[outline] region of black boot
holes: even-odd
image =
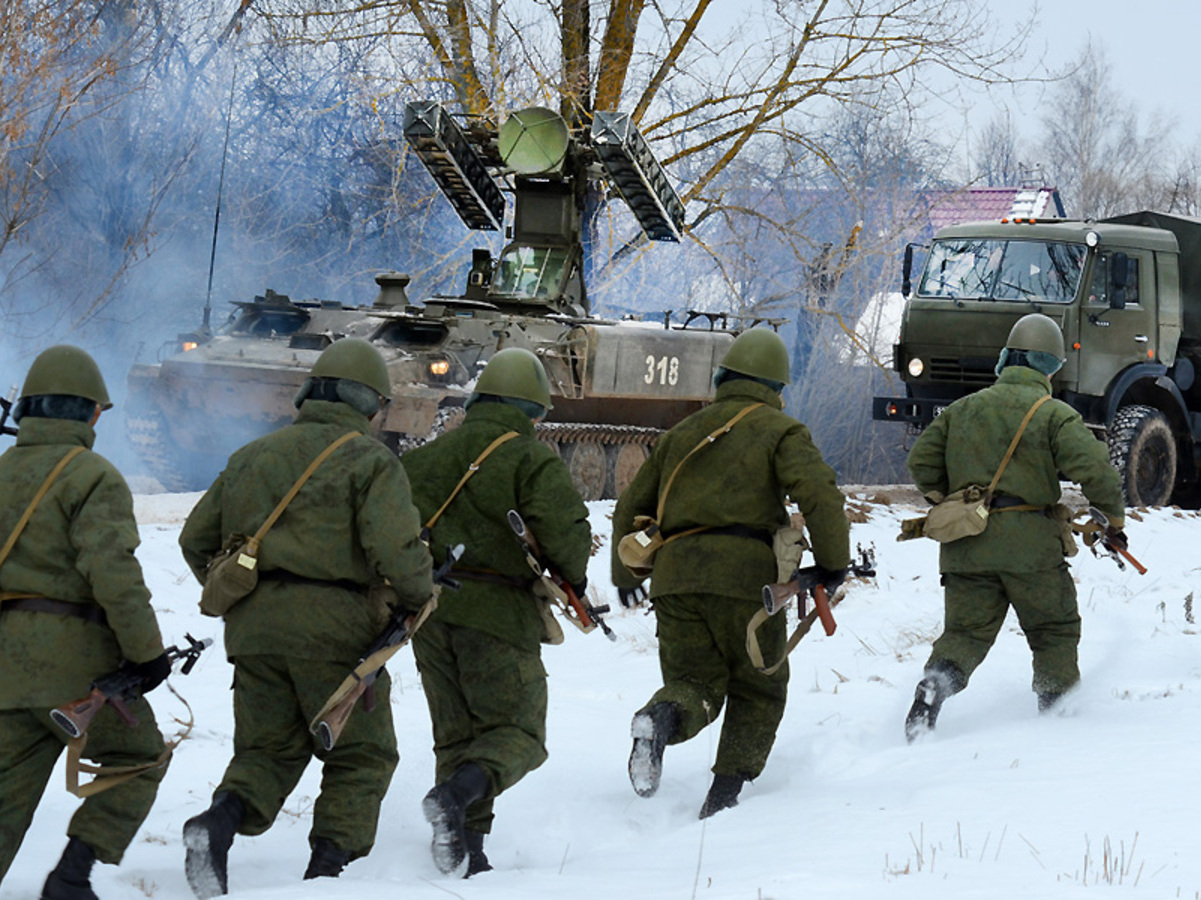
[[[917,685],[914,702],[910,709],[905,722],[905,732],[907,741],[911,743],[919,736],[933,730],[943,702],[950,696],[961,691],[966,684],[966,678],[961,670],[953,664],[939,660],[927,668],[924,677]]]
[[[641,797],[650,797],[657,791],[661,777],[664,748],[678,730],[680,715],[678,707],[674,703],[660,702],[634,715],[631,726],[633,744],[628,765],[629,776],[635,792]]]
[[[307,880],[319,877],[338,877],[344,868],[350,860],[350,854],[340,849],[330,839],[318,837],[311,840],[311,857],[303,878]]]
[[[219,792],[214,795],[209,809],[187,821],[183,828],[183,840],[186,851],[185,871],[189,884],[197,898],[204,900],[228,893],[227,858],[235,835],[245,816],[245,804],[237,795],[227,792]]]
[[[1038,692],[1037,696],[1038,700],[1038,710],[1040,714],[1050,712],[1063,696],[1063,692]]]
[[[716,774],[714,778],[711,787],[699,813],[699,819],[705,819],[722,810],[738,806],[738,797],[744,783],[749,780],[740,775],[730,775]]]
[[[95,861],[95,854],[91,847],[76,837],[71,837],[55,869],[48,875],[41,894],[41,900],[99,900],[90,885],[90,874]]]
[[[485,836],[482,832],[469,829],[465,831],[468,856],[468,867],[465,877],[493,870],[485,854],[483,847]]]
[[[458,768],[449,780],[437,785],[428,792],[422,803],[424,816],[433,828],[432,855],[437,868],[444,874],[455,874],[462,878],[465,873],[468,857],[467,835],[465,821],[467,807],[486,796],[490,785],[487,773],[475,763],[466,763]]]

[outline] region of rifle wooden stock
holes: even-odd
[[[123,721],[131,727],[138,726],[138,721],[129,710],[124,698],[118,694],[108,695],[100,686],[94,686],[88,695],[78,700],[51,710],[50,717],[70,738],[79,738],[85,733],[94,718],[106,704],[111,705]]]
[[[816,615],[821,622],[827,636],[833,636],[837,626],[832,614],[831,608],[825,587],[817,579],[815,575],[804,570],[798,570],[798,576],[789,582],[764,585],[762,592],[764,608],[768,615],[775,615],[787,606],[793,597],[813,595]],[[802,607],[799,614],[803,617],[807,614]]]
[[[324,750],[328,751],[332,750],[344,729],[358,700],[367,691],[367,683],[365,679],[357,684],[341,701],[329,709],[325,715],[317,724],[316,735]]]
[[[792,599],[798,592],[798,585],[795,579],[789,582],[764,585],[762,593],[764,608],[769,615],[774,615],[785,608]]]

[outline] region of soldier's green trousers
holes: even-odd
[[[368,713],[360,700],[332,751],[325,751],[309,730],[309,723],[352,668],[355,661],[343,663],[269,655],[243,655],[234,659],[234,755],[216,792],[235,792],[245,804],[246,815],[238,832],[253,836],[268,830],[314,755],[323,763],[320,792],[314,804],[310,839],[326,838],[355,859],[367,854],[374,844],[381,804],[399,759],[390,701],[390,679],[384,671],[375,682],[375,708]]]
[[[447,780],[461,765],[473,761],[489,775],[489,795],[467,808],[466,828],[486,834],[491,831],[493,799],[546,760],[547,682],[539,650],[524,650],[475,629],[428,621],[414,637],[414,650],[432,720],[437,784]]]
[[[770,677],[754,669],[746,650],[746,624],[762,604],[715,595],[681,594],[657,596],[654,601],[663,685],[643,709],[660,702],[674,703],[680,711],[680,727],[670,743],[687,741],[716,719],[725,704],[726,708],[713,773],[756,778],[764,768],[785,709],[789,671],[787,662]],[[757,633],[765,660],[774,661],[783,653],[787,638],[784,616],[774,616],[765,621]]]
[[[58,759],[67,744],[67,736],[50,720],[49,709],[0,710],[0,882],[5,876],[29,826]],[[78,838],[93,849],[99,862],[117,865],[150,810],[167,765],[147,771],[119,785],[85,799],[68,824],[67,835]],[[155,721],[153,710],[143,697],[128,707],[139,723],[135,728],[125,724],[111,707],[102,708],[89,727],[83,757],[101,765],[126,766],[154,763],[164,751],[164,742]]]
[[[939,661],[953,662],[968,678],[982,662],[995,640],[1011,605],[1014,609],[1033,656],[1033,689],[1040,693],[1062,693],[1077,684],[1080,678],[1077,660],[1077,650],[1081,635],[1081,619],[1078,611],[1075,585],[1065,564],[1054,569],[1020,573],[947,573],[943,575],[945,594],[945,622],[943,634],[934,642],[928,666]]]

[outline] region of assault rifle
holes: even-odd
[[[764,585],[762,593],[765,611],[770,615],[774,615],[786,607],[793,597],[798,597],[802,607],[800,611],[802,618],[813,615],[821,621],[827,636],[833,635],[836,628],[825,587],[820,578],[818,566],[814,565],[797,569],[789,582]],[[858,560],[851,562],[850,573],[856,577],[872,577],[876,576],[874,545],[866,549],[861,545],[857,545]],[[814,597],[815,611],[809,615],[804,608],[808,596]]]
[[[326,752],[333,749],[360,697],[364,697],[364,708],[369,713],[375,706],[374,685],[386,662],[406,644],[436,606],[436,597],[431,597],[416,614],[399,607],[392,613],[385,627],[364,653],[354,668],[334,692],[310,725],[310,730],[318,739]],[[453,567],[465,553],[465,546],[460,544],[446,548],[446,559],[432,574],[433,583],[456,591],[461,584],[450,576]]]
[[[616,636],[601,616],[611,612],[608,605],[592,606],[585,597],[579,597],[570,583],[552,566],[543,557],[538,543],[517,510],[510,509],[507,514],[509,525],[520,540],[528,562],[535,575],[546,583],[550,593],[558,603],[566,618],[583,632],[589,633],[598,625],[609,640],[616,641]]]
[[[1086,542],[1095,556],[1099,557],[1103,555],[1107,556],[1113,560],[1122,571],[1126,568],[1122,557],[1128,560],[1140,575],[1145,574],[1147,570],[1124,546],[1120,546],[1108,533],[1110,522],[1105,513],[1095,507],[1090,506],[1087,511],[1091,521],[1097,525],[1096,537],[1089,541],[1086,533]]]
[[[7,424],[9,418],[19,390],[14,385],[6,397],[0,397],[0,434],[14,436],[16,436],[18,432],[16,428]]]
[[[127,706],[141,696],[141,678],[133,673],[128,666],[123,666],[115,671],[92,682],[90,693],[83,698],[51,710],[49,716],[72,740],[81,737],[87,730],[96,715],[104,705],[108,704],[127,725],[134,727],[139,724]],[[203,651],[213,643],[211,638],[197,640],[189,634],[184,634],[189,646],[183,650],[173,646],[166,650],[167,657],[172,662],[179,659],[185,660],[180,672],[184,675],[189,674]]]

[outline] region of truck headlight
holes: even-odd
[[[912,378],[920,377],[924,370],[924,364],[921,359],[916,357],[909,360],[907,367],[908,372]]]
[[[445,359],[432,361],[429,365],[429,371],[431,375],[438,377],[447,375],[450,369],[450,365],[449,361]]]

